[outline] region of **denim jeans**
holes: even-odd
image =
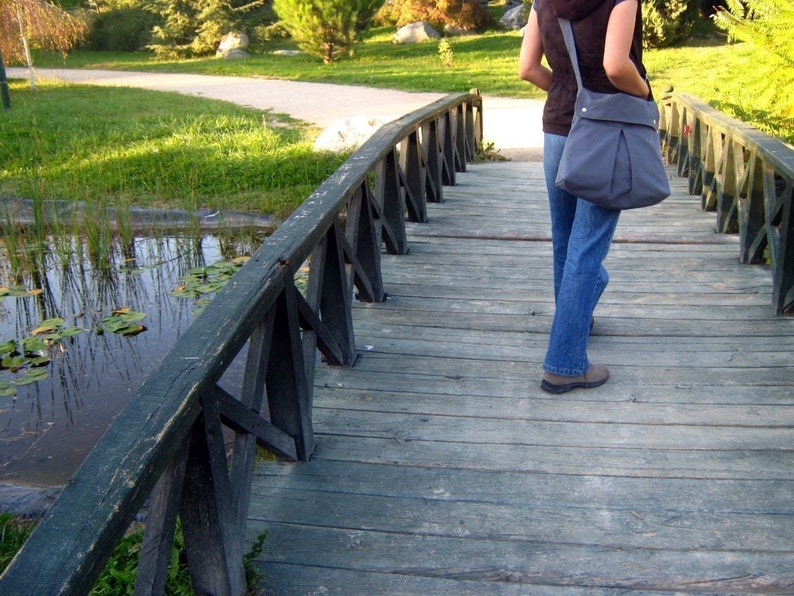
[[[577,376],[584,374],[588,367],[587,349],[591,319],[595,308],[609,280],[603,261],[607,255],[619,219],[620,211],[607,210],[570,194],[556,187],[555,179],[566,137],[547,133],[544,137],[544,170],[549,197],[552,231],[554,275],[554,291],[556,308],[543,370],[556,375]]]

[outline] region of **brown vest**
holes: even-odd
[[[567,136],[570,129],[577,88],[576,81],[557,17],[568,18],[572,23],[582,77],[584,86],[593,91],[608,93],[620,92],[609,80],[603,68],[604,43],[609,19],[615,0],[543,0],[539,4],[537,15],[545,54],[553,73],[552,79],[543,113],[543,132]],[[642,62],[642,12],[638,10],[630,56],[644,78],[646,72]]]

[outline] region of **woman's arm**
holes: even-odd
[[[603,65],[607,76],[614,86],[625,93],[648,99],[650,89],[629,57],[634,33],[635,20],[638,8],[638,0],[624,0],[613,7],[609,21],[606,35]]]
[[[541,38],[536,10],[530,10],[530,15],[525,29],[519,57],[518,75],[520,79],[530,82],[547,91],[551,83],[552,71],[540,63],[544,53]]]

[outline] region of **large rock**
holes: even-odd
[[[525,6],[522,4],[505,12],[505,13],[499,21],[499,24],[502,28],[512,30],[519,30],[526,25],[529,16],[528,11]]]
[[[420,21],[405,25],[398,30],[393,37],[393,41],[397,44],[420,43],[431,40],[440,39],[441,35],[428,23],[424,21]]]
[[[224,56],[224,57],[233,52],[240,56],[239,52],[245,53],[250,43],[248,36],[243,32],[230,32],[223,37],[220,42],[216,52],[216,56]]]
[[[233,60],[249,58],[250,54],[244,50],[238,49],[234,49],[229,51],[222,54],[222,58],[226,60]]]
[[[315,142],[315,149],[336,152],[352,151],[358,148],[367,140],[384,124],[380,120],[363,116],[338,119],[330,124],[319,136]]]

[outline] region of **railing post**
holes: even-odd
[[[242,536],[233,502],[222,428],[217,404],[212,394],[201,397],[203,411],[192,430],[184,478],[180,515],[185,542],[186,554],[194,589],[199,594],[211,594],[219,596],[238,596],[246,593],[246,583],[243,565]]]
[[[356,358],[356,350],[351,307],[352,296],[348,281],[344,258],[344,240],[338,215],[334,219],[334,224],[312,253],[309,280],[306,295],[308,304],[319,314],[321,323],[330,333],[338,352],[338,357],[331,351],[325,353],[331,365],[352,366]],[[311,388],[314,376],[313,372],[316,352],[316,331],[304,330],[304,350],[308,384]]]
[[[423,126],[422,131],[423,154],[426,167],[426,195],[429,202],[443,203],[442,168],[441,163],[442,149],[438,132],[438,120],[434,119]]]
[[[365,180],[354,193],[348,205],[348,214],[345,229],[345,239],[349,247],[348,256],[352,266],[352,275],[360,300],[368,302],[381,302],[387,299],[383,284],[380,262],[380,243],[376,227],[369,187]]]
[[[406,197],[409,219],[416,222],[423,223],[427,221],[427,213],[425,187],[425,179],[426,173],[418,131],[413,131],[401,142],[400,157],[400,163],[405,181]]]
[[[284,287],[275,306],[270,354],[267,365],[266,384],[271,423],[294,438],[298,457],[301,461],[308,461],[314,449],[314,439],[311,416],[309,390],[304,368],[304,359],[294,283],[288,270],[284,276]]]
[[[159,596],[164,592],[180,504],[182,499],[184,479],[188,453],[186,444],[166,469],[152,492],[151,501],[141,548],[134,589],[135,596]]]
[[[405,225],[405,214],[406,202],[403,195],[404,191],[401,181],[401,174],[397,160],[396,152],[392,150],[376,165],[375,195],[380,205],[383,221],[383,238],[387,251],[391,254],[407,254],[408,246]]]
[[[442,130],[441,134],[442,150],[442,184],[452,186],[456,186],[456,168],[455,164],[456,158],[455,154],[456,150],[454,139],[454,134],[452,110],[447,110],[444,114],[441,122]]]

